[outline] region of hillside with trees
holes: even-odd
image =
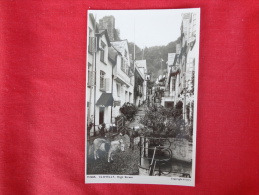
[[[139,47],[136,44],[135,49],[135,56],[136,60],[139,60],[146,59],[147,63],[147,68],[149,73],[151,73],[152,78],[155,79],[161,74],[165,71],[167,66],[166,63],[168,59],[168,53],[175,53],[176,51],[176,45],[179,41],[179,37],[178,39],[174,41],[169,43],[165,46],[159,46],[145,47],[144,50]],[[130,53],[134,54],[134,44],[135,43],[131,42],[129,44],[129,49]],[[163,71],[161,71],[161,59],[163,59],[162,66]]]

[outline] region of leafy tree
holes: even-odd
[[[162,106],[158,106],[154,104],[147,108],[146,107],[146,111],[145,116],[141,118],[140,122],[149,128],[146,130],[145,134],[149,136],[164,137],[172,137],[183,138],[191,140],[193,133],[193,126],[191,122],[187,124],[183,118],[182,113],[182,107],[181,103],[179,103],[173,108],[166,108]],[[150,132],[149,129],[153,129]]]
[[[157,106],[156,104],[152,104],[150,107],[146,108],[144,117],[141,118],[140,122],[149,128],[153,129],[153,136],[168,136],[175,137],[181,134],[181,126],[185,125],[184,123],[183,125],[182,114],[182,109],[174,108],[166,108],[162,106]]]
[[[153,103],[150,107],[146,108],[144,117],[142,117],[140,122],[146,126],[152,128],[154,132],[160,130],[157,128],[161,127],[165,120],[165,116],[160,113],[163,112],[160,107],[159,107],[154,104]]]

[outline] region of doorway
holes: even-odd
[[[103,124],[104,122],[104,111],[105,107],[99,107],[99,124]]]

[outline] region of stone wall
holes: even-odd
[[[171,144],[170,148],[172,151],[172,155],[174,159],[190,162],[192,161],[192,143],[185,139],[169,138],[169,140]]]

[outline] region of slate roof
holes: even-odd
[[[137,60],[135,61],[137,66],[140,67],[142,67],[146,69],[147,68],[146,65],[146,60]]]
[[[108,50],[108,55],[109,59],[113,61],[115,64],[116,62],[116,58],[118,54],[118,53],[113,47],[109,47]]]
[[[96,36],[100,36],[105,35],[109,48],[111,45],[110,40],[108,35],[107,30],[100,30],[99,33],[96,33]]]
[[[126,47],[127,49],[128,45],[126,44],[128,44],[127,40],[120,40],[122,41],[117,41],[111,42],[111,45],[118,51],[123,55],[124,55],[124,51]]]

